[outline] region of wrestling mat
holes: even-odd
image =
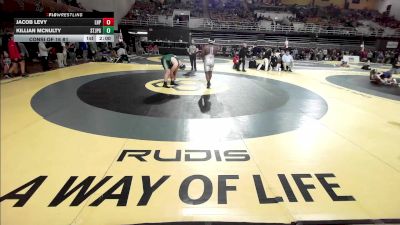
[[[257,71],[238,72],[232,69],[231,60],[222,59],[215,67],[211,89],[207,89],[200,61],[197,72],[183,71],[178,72],[177,86],[162,88],[163,71],[160,64],[126,64],[90,63],[33,75],[23,79],[1,82],[1,224],[55,225],[59,224],[96,225],[157,223],[164,224],[175,222],[204,224],[233,223],[290,224],[294,223],[311,224],[400,223],[400,116],[399,89],[389,92],[375,86],[371,92],[364,91],[369,84],[367,72],[343,70],[321,66],[317,69],[308,64],[292,73]]]

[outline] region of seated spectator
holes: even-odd
[[[377,58],[377,62],[379,63],[383,63],[384,61],[384,56],[383,52],[380,51],[378,54]]]
[[[272,70],[278,70],[278,65],[279,53],[277,54],[274,49],[271,56],[271,63],[270,63]]]
[[[253,69],[257,68],[256,56],[253,56],[249,61],[249,68],[255,68]]]
[[[109,54],[110,52],[110,57],[113,58],[117,58],[121,57],[117,54],[117,52],[120,48],[120,46],[116,46],[118,47],[110,48]]]
[[[1,52],[1,66],[3,69],[3,74],[5,79],[7,79],[13,77],[9,72],[9,71],[11,64],[11,59],[10,59],[8,54],[7,51],[3,50]]]
[[[262,54],[262,58],[263,62],[258,65],[257,70],[258,70],[262,69],[263,65],[265,71],[269,70],[269,65],[270,67],[269,61],[271,56],[271,52],[269,51],[263,51]]]
[[[397,55],[397,57],[394,57],[394,59],[392,63],[392,68],[391,72],[394,74],[399,74],[400,72],[400,55]]]
[[[127,56],[127,52],[125,48],[124,48],[121,44],[117,50],[117,55],[118,57]]]
[[[285,53],[282,57],[282,60],[284,71],[287,71],[292,72],[293,64],[294,66],[294,61],[292,56],[289,51],[286,51],[286,55]]]
[[[120,45],[117,51],[117,55],[118,59],[117,62],[129,61],[126,49],[125,49],[123,44],[120,44]]]
[[[149,55],[154,53],[153,47],[154,49],[154,44],[152,43],[146,47],[146,51]]]
[[[153,49],[153,54],[157,55],[161,54],[159,52],[159,50],[158,46],[154,44]]]

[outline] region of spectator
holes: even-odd
[[[13,72],[17,73],[18,71],[18,67],[19,65],[21,70],[21,74],[23,77],[27,76],[25,72],[25,61],[20,53],[20,50],[18,45],[15,41],[14,43],[14,38],[13,34],[11,34],[9,35],[8,46],[8,53],[12,63],[11,67],[8,72],[12,74]]]
[[[371,62],[373,57],[373,54],[371,50],[369,50],[367,54],[367,58],[369,62]]]
[[[323,60],[327,60],[328,52],[328,50],[327,49],[323,49],[322,54],[323,52]]]
[[[393,61],[392,64],[392,71],[390,71],[394,74],[399,74],[400,72],[400,56],[398,53],[396,58],[396,56],[395,56]]]
[[[239,52],[239,56],[240,60],[239,62],[238,69],[236,70],[240,71],[239,68],[240,68],[240,64],[242,64],[242,71],[245,72],[246,72],[245,67],[246,60],[247,50],[247,45],[245,42],[242,46],[242,47]]]
[[[19,42],[17,43],[20,51],[20,53],[22,57],[25,61],[30,57],[29,54],[29,53],[25,46],[22,42]]]
[[[384,61],[384,55],[382,51],[381,50],[378,54],[377,58],[377,62],[379,63],[383,63]]]
[[[68,66],[67,61],[67,46],[65,42],[61,42],[61,44],[63,48],[63,62],[64,66]]]
[[[282,59],[284,71],[287,71],[292,72],[293,64],[294,66],[294,61],[292,56],[289,51],[286,51],[286,54],[282,56]]]
[[[11,65],[11,59],[10,59],[8,54],[7,51],[3,50],[1,52],[1,63],[3,70],[4,78],[11,78],[12,76],[13,75],[9,74],[9,70]]]
[[[298,60],[298,53],[299,55],[298,50],[296,47],[293,51],[293,56],[294,60]]]
[[[157,45],[155,43],[153,46],[153,52],[155,55],[159,55],[160,53],[159,54],[159,49]]]
[[[269,66],[270,54],[268,54],[268,51],[264,51],[262,54],[262,61],[263,59],[262,63],[261,63],[258,65],[257,70],[260,70],[264,64],[264,69],[265,71],[269,70]]]
[[[89,47],[88,58],[93,59],[91,60],[95,61],[97,52],[97,46],[96,42],[89,42]]]
[[[40,58],[43,71],[47,71],[51,68],[49,68],[48,60],[48,56],[49,52],[52,48],[51,47],[47,48],[45,43],[40,41],[38,45]]]
[[[125,48],[124,49],[123,45],[120,45],[117,51],[117,56],[120,57],[125,55],[126,56],[127,56],[127,52]]]
[[[239,65],[240,65],[239,63],[240,59],[238,54],[236,53],[233,58],[233,69],[235,69],[239,71]]]
[[[57,58],[58,66],[59,68],[63,68],[65,66],[64,61],[64,48],[61,42],[57,42],[59,43],[55,43],[55,46]]]
[[[255,68],[256,70],[257,67],[256,56],[252,56],[249,61],[249,68]]]
[[[20,51],[21,56],[24,62],[25,62],[29,59],[30,56],[28,51],[25,46],[22,42],[19,42],[17,43]],[[25,73],[28,73],[26,66],[26,62],[25,64]]]
[[[226,46],[223,46],[222,49],[222,53],[225,58],[226,55],[226,50],[227,50]]]
[[[85,42],[80,42],[79,45],[79,47],[82,52],[82,56],[84,61],[86,62],[88,58],[88,44]]]
[[[117,51],[117,55],[119,59],[118,61],[129,61],[128,55],[123,43],[120,43],[119,48]]]
[[[271,57],[271,68],[274,70],[278,70],[277,66],[278,66],[279,53],[274,50],[273,51]]]
[[[67,45],[68,51],[68,55],[70,59],[70,63],[68,64],[72,65],[75,65],[76,63],[76,47],[75,43],[71,42]]]

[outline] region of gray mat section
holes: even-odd
[[[326,80],[334,84],[347,88],[368,94],[377,96],[394,100],[400,101],[400,88],[391,86],[379,85],[371,83],[368,76],[354,75],[337,75],[333,76],[326,77]]]

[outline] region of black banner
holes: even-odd
[[[34,27],[30,26],[30,27],[26,26],[22,26],[20,27],[15,27],[14,34],[18,35],[19,34],[72,34],[103,34],[103,27],[98,27],[92,26],[94,27],[82,26],[62,26],[56,27],[38,26]],[[113,28],[112,30],[111,28],[112,32],[106,34],[113,34]]]
[[[35,12],[28,12],[22,11],[20,12],[8,13],[8,16],[10,16],[14,18],[114,18],[114,12],[65,12],[55,13]]]

